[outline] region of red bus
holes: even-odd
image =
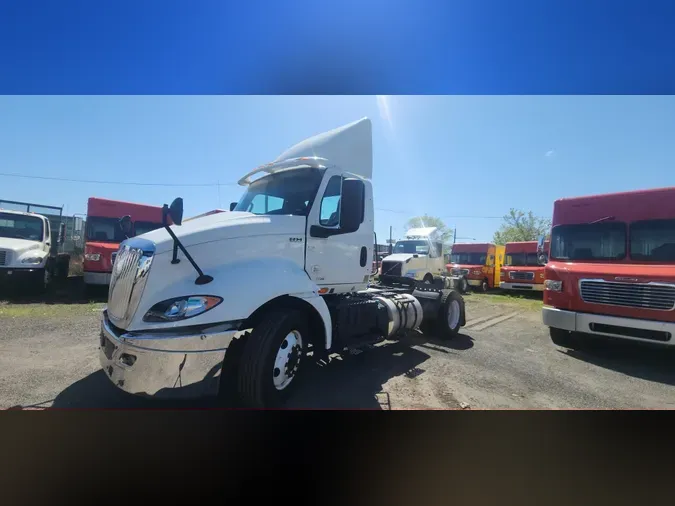
[[[507,290],[538,291],[540,292],[544,290],[545,269],[543,265],[540,265],[538,255],[538,241],[526,241],[524,242],[509,242],[505,244],[505,258],[500,275],[500,288]],[[546,241],[544,245],[544,253],[548,254],[550,241]]]
[[[88,199],[86,225],[85,250],[83,266],[84,274],[84,283],[88,285],[109,285],[114,259],[120,244],[125,238],[142,234],[162,227],[162,207],[139,204],[92,197]],[[125,234],[120,223],[120,219],[125,216],[131,216],[131,229]]]
[[[675,322],[675,187],[556,200],[554,204],[549,257],[545,270],[543,321],[550,329],[550,336],[554,344],[574,349],[594,337],[612,338],[674,346]]]

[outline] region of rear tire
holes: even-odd
[[[462,276],[459,282],[459,289],[460,293],[465,294],[468,292],[469,288],[468,282],[466,278],[467,277]]]
[[[441,306],[435,324],[437,337],[441,339],[451,339],[457,336],[464,320],[464,302],[462,297],[456,290],[451,290],[444,293],[441,298]]]
[[[247,340],[243,349],[237,379],[239,396],[246,405],[257,408],[279,407],[285,402],[296,387],[304,369],[302,365],[306,360],[305,355],[309,334],[306,315],[297,309],[288,311],[275,311],[265,315],[263,320],[254,328]]]
[[[561,329],[549,327],[549,331],[551,340],[555,345],[566,348],[574,350],[580,349],[581,345],[578,334]]]

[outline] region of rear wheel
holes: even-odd
[[[468,288],[469,286],[466,277],[461,277],[459,283],[459,291],[463,294],[467,293],[468,292]]]
[[[444,293],[441,298],[441,305],[438,316],[435,323],[436,331],[437,336],[442,339],[450,339],[454,337],[458,334],[462,324],[464,308],[464,301],[460,294],[455,290],[451,290]]]
[[[246,341],[242,354],[238,374],[238,392],[243,401],[249,406],[259,408],[278,407],[286,401],[297,384],[309,336],[306,315],[297,310],[271,312],[255,327]]]
[[[554,328],[550,327],[549,329],[551,341],[558,346],[575,350],[580,348],[581,342],[580,344],[579,335],[576,333],[567,331],[562,329]]]

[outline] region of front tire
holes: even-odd
[[[469,288],[468,282],[466,278],[467,277],[461,277],[460,281],[459,282],[459,290],[462,294],[466,294],[468,292]]]
[[[239,366],[238,379],[238,392],[241,400],[251,407],[262,408],[279,407],[285,402],[296,387],[303,370],[303,366],[309,334],[306,315],[297,309],[289,311],[275,311],[265,315],[264,319],[255,327],[246,341]]]
[[[451,290],[444,293],[441,298],[441,305],[438,316],[435,323],[437,336],[442,339],[450,339],[456,337],[460,329],[464,319],[464,300],[457,291]]]

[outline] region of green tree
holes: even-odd
[[[413,228],[434,227],[438,228],[437,232],[442,242],[446,245],[448,245],[452,243],[453,230],[449,229],[440,218],[430,216],[426,215],[410,218],[406,224],[406,230]]]
[[[530,211],[526,213],[520,210],[511,208],[508,214],[504,216],[502,226],[494,233],[493,240],[494,244],[505,244],[508,242],[533,241],[538,240],[541,235],[549,236],[551,224],[551,220],[549,219],[536,216]]]

